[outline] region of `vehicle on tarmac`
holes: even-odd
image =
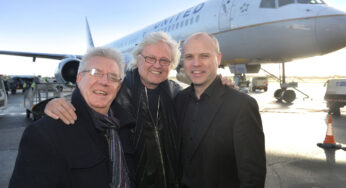
[[[7,108],[7,97],[5,85],[3,79],[0,78],[0,109],[4,109]]]
[[[15,94],[19,88],[24,90],[31,85],[35,78],[35,76],[29,75],[27,76],[23,75],[17,75],[15,76],[10,76],[12,77],[8,80],[9,88],[10,92],[11,90],[11,94]]]
[[[268,89],[268,78],[266,77],[253,77],[251,82],[250,84],[250,88],[252,92],[255,92],[257,88],[257,90],[262,90],[262,89],[266,92]]]
[[[340,116],[340,108],[344,107],[346,104],[346,79],[331,79],[327,81],[327,87],[326,92],[324,98],[327,103],[327,107],[329,108],[329,113],[330,113],[336,116]]]

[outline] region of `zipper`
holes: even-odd
[[[156,144],[158,145],[159,152],[161,164],[163,176],[164,186],[165,188],[167,187],[166,182],[166,177],[165,168],[162,151],[161,144],[160,140],[158,127],[159,121],[160,102],[160,94],[158,98],[158,103],[156,117],[156,124],[154,121],[153,117],[149,108],[149,103],[147,91],[147,89],[145,86],[145,91],[147,100],[148,108],[151,119],[154,125],[154,132]]]

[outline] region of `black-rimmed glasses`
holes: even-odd
[[[162,58],[158,60],[157,59],[156,57],[152,56],[145,56],[141,54],[138,55],[140,55],[144,58],[145,62],[150,64],[154,64],[158,61],[161,66],[166,66],[170,65],[171,62],[172,61],[166,58]]]
[[[103,77],[105,73],[103,71],[93,68],[92,69],[81,71],[82,73],[87,72],[91,75],[89,76],[98,77],[96,78],[101,78]],[[122,79],[120,78],[115,74],[111,73],[107,73],[107,77],[108,81],[115,82],[121,82]]]

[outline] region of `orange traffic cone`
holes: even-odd
[[[327,131],[325,139],[323,143],[318,143],[317,145],[322,148],[337,149],[341,149],[342,146],[337,144],[336,143],[333,133],[332,122],[332,117],[329,113],[328,118],[328,122]]]

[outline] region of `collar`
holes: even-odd
[[[216,78],[214,80],[201,95],[200,100],[201,100],[206,97],[210,97],[213,96],[217,89],[215,88],[218,87],[220,84],[221,86],[221,80],[219,76],[216,76]],[[194,86],[192,83],[190,89],[188,92],[190,97],[192,97],[197,100],[197,98],[195,94],[195,91]]]
[[[95,127],[98,130],[105,133],[106,129],[113,129],[118,130],[120,127],[120,123],[118,119],[114,117],[114,116],[111,109],[109,111],[107,115],[101,114],[97,112],[90,108]]]

